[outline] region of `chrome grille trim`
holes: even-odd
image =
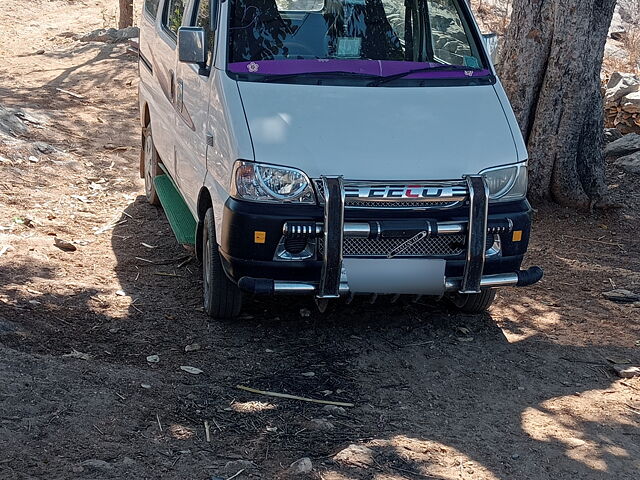
[[[389,182],[345,181],[345,189],[354,188],[381,188],[406,187],[413,184],[426,187],[453,189],[459,193],[449,199],[445,197],[438,197],[414,199],[402,198],[371,198],[367,197],[359,198],[346,196],[345,201],[345,207],[349,209],[367,209],[371,208],[394,209],[445,209],[458,207],[464,204],[468,198],[468,191],[466,182],[462,181],[438,182],[399,182],[395,181]],[[314,179],[313,182],[320,205],[324,205],[324,187],[321,179]]]

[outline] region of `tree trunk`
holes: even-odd
[[[119,17],[118,28],[121,29],[128,27],[133,26],[133,0],[119,0]]]
[[[617,0],[514,0],[512,17],[502,50],[498,68],[528,146],[530,159],[530,195],[533,200],[551,199],[561,204],[581,208],[591,208],[604,196],[606,189],[603,153],[603,133],[604,123],[603,102],[600,89],[600,75],[607,35]]]

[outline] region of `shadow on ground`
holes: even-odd
[[[110,240],[117,259],[116,274],[124,297],[98,288],[73,288],[63,294],[39,296],[0,286],[0,294],[14,302],[0,304],[2,325],[2,423],[0,471],[18,475],[87,478],[115,478],[126,474],[132,478],[227,478],[242,469],[265,478],[286,478],[286,466],[306,455],[314,461],[313,478],[340,479],[488,478],[492,479],[635,478],[640,465],[638,410],[623,405],[625,394],[610,372],[608,357],[638,361],[637,350],[609,345],[572,345],[551,340],[544,321],[536,334],[521,335],[552,313],[543,303],[530,304],[523,314],[514,309],[510,318],[453,314],[437,303],[354,302],[321,316],[308,298],[256,299],[246,307],[245,317],[237,322],[209,322],[200,309],[200,269],[175,242],[162,213],[139,197],[126,211]],[[329,411],[321,405],[261,396],[236,389],[239,384],[259,389],[355,404],[353,408]],[[30,282],[34,275],[53,275],[55,265],[16,265],[1,275],[13,285]],[[368,445],[366,457],[350,463],[333,462],[332,455],[351,444]],[[205,372],[195,377],[179,370],[182,365],[194,366]],[[78,467],[82,461],[94,458],[109,465]],[[90,359],[64,357],[74,350],[90,355]],[[204,420],[211,425],[211,442],[205,442]],[[184,346],[198,343],[201,349],[185,354]],[[147,355],[160,355],[157,365],[146,362]],[[239,459],[251,461],[255,466],[229,463]],[[309,317],[301,317],[301,308],[310,310]]]

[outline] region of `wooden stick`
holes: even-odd
[[[242,469],[235,474],[230,477],[229,477],[225,480],[231,480],[237,477],[245,471],[245,469]]]
[[[206,419],[204,422],[204,424],[206,440],[207,443],[210,443],[210,428],[209,423]]]
[[[160,432],[162,432],[163,431],[161,423],[159,417],[158,413],[156,413],[157,422],[159,427]]]
[[[605,245],[614,246],[616,246],[622,249],[624,249],[624,245],[620,243],[614,243],[596,240],[597,239],[589,239],[578,237],[566,235],[563,235],[563,237],[571,239],[579,240],[589,242],[593,242]]]
[[[355,405],[351,403],[329,401],[325,400],[319,400],[274,392],[260,390],[241,385],[237,385],[236,388],[253,393],[269,396],[275,397],[302,401],[321,404],[330,405],[340,406],[345,407],[354,407]]]
[[[66,90],[60,88],[56,88],[56,90],[60,92],[71,96],[80,99],[84,99],[85,97],[79,94]]]

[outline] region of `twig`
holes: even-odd
[[[156,264],[155,263],[154,261],[139,257],[135,257],[135,259],[141,261],[152,264]]]
[[[225,480],[231,480],[237,477],[245,471],[245,469],[242,469],[235,474],[230,477],[229,477]]]
[[[156,413],[157,422],[159,427],[160,432],[162,432],[163,431],[161,423],[159,417],[158,413]]]
[[[632,411],[637,414],[640,414],[640,410],[637,409],[633,407],[626,403],[625,402],[626,407]]]
[[[626,382],[622,381],[621,380],[621,384],[636,390],[640,390],[639,388]]]
[[[93,427],[102,435],[104,435],[104,434],[94,423]]]
[[[222,428],[220,426],[216,421],[214,417],[212,420],[217,429],[221,432],[222,432]]]
[[[275,397],[302,401],[321,404],[332,405],[346,407],[354,407],[355,405],[351,403],[339,402],[323,400],[319,400],[287,394],[280,393],[260,390],[240,385],[235,386],[239,389],[253,393],[269,396]]]
[[[593,242],[605,245],[614,246],[616,246],[623,250],[624,250],[624,245],[619,243],[614,243],[596,240],[597,239],[589,239],[578,237],[571,236],[567,235],[563,235],[563,237],[571,239],[579,240],[589,242]]]
[[[204,422],[204,424],[206,440],[207,443],[210,443],[210,428],[209,423],[206,419]]]
[[[153,274],[159,276],[177,277],[182,278],[182,275],[173,274],[173,273],[158,272],[154,272]]]
[[[71,96],[75,98],[82,99],[86,98],[82,95],[66,90],[60,88],[56,88],[56,90],[60,92]]]
[[[189,256],[191,257],[189,257],[178,265],[177,266],[176,268],[180,268],[189,263],[193,260],[193,257]]]
[[[124,401],[125,399],[125,397],[117,392],[114,392],[120,399]]]

